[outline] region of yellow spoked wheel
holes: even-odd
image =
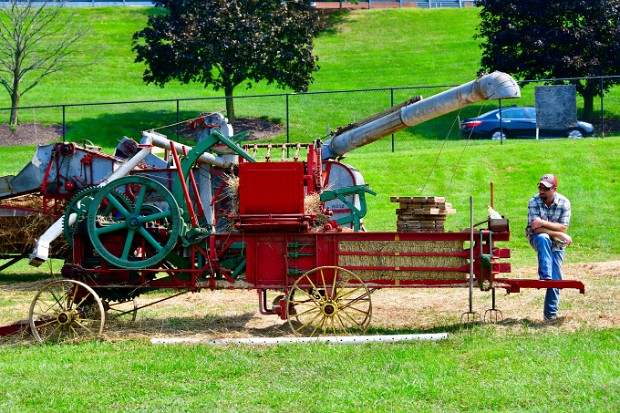
[[[368,327],[372,314],[371,293],[362,280],[351,271],[339,267],[329,266],[316,268],[306,273],[295,282],[288,294],[288,304],[285,309],[288,322],[293,331],[296,335],[315,336],[330,334],[363,334]]]
[[[38,342],[56,342],[86,340],[98,337],[103,331],[105,320],[104,308],[101,300],[94,290],[84,283],[74,280],[60,279],[52,282],[43,287],[35,296],[29,309],[29,322],[33,335]]]

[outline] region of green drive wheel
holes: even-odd
[[[34,338],[39,342],[57,342],[93,339],[99,337],[103,331],[105,320],[104,308],[101,300],[91,287],[79,281],[64,279],[58,279],[42,287],[32,301],[29,312],[29,322]]]
[[[71,200],[65,210],[63,217],[63,233],[68,243],[72,248],[73,244],[73,236],[81,222],[85,221],[87,217],[89,209],[92,203],[94,195],[102,188],[100,187],[91,187],[78,192]],[[127,198],[123,194],[116,193],[118,200],[125,208],[129,208],[131,204]],[[105,212],[106,216],[112,214],[113,207],[112,203],[108,203],[108,208]],[[71,225],[71,214],[76,214],[75,221]]]
[[[178,204],[168,189],[158,182],[142,176],[129,176],[114,181],[104,186],[95,194],[88,213],[87,223],[89,237],[95,249],[107,262],[120,268],[139,269],[151,267],[164,259],[176,245],[180,235],[182,222]],[[119,195],[127,195],[133,206],[128,207],[119,201]],[[156,203],[161,207],[159,210],[146,207],[150,203]],[[111,215],[109,204],[114,206]]]
[[[352,272],[343,268],[332,266],[323,266],[311,270],[296,280],[288,295],[286,310],[286,317],[291,328],[296,335],[302,335],[315,336],[329,334],[341,334],[364,333],[368,327],[372,315],[371,292],[360,278]]]

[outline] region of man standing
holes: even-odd
[[[572,242],[571,237],[566,233],[568,228],[571,215],[571,208],[570,201],[565,197],[557,192],[557,178],[552,174],[545,174],[538,183],[538,194],[532,197],[528,203],[528,225],[526,229],[526,235],[531,246],[538,252],[538,271],[540,280],[562,280],[561,268],[563,261],[566,246]],[[557,319],[560,291],[556,288],[548,288],[545,296],[544,309],[544,320],[550,320]]]

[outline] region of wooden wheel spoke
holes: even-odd
[[[334,300],[341,300],[345,299],[350,296],[359,292],[360,291],[366,291],[365,289],[361,287],[356,287],[358,288],[342,288],[338,289],[335,295]]]
[[[96,333],[87,326],[86,323],[90,322],[95,323],[99,320],[78,319],[76,319],[74,324],[89,332],[92,336],[96,335]]]
[[[297,331],[300,331],[305,328],[312,323],[322,315],[320,314],[322,313],[318,312],[317,313],[312,319],[305,323],[302,323],[302,324],[299,329],[295,330]]]
[[[354,325],[358,327],[362,326],[361,325],[361,323],[355,319],[352,315],[345,311],[341,311],[343,312],[339,312],[338,315],[339,319],[343,319],[341,318],[343,317],[347,319]],[[360,314],[364,314],[366,313],[362,313]]]
[[[50,338],[58,331],[59,333],[59,335],[62,331],[61,326],[59,323],[42,341],[46,341]]]
[[[52,290],[54,289],[49,289],[49,293],[53,298],[55,302],[63,311],[67,309],[63,306],[64,297],[61,296],[67,295],[65,290],[61,291],[62,293],[60,297],[56,295],[57,291]],[[50,308],[51,309],[54,305],[51,305]]]

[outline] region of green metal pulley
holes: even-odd
[[[138,176],[129,176],[114,181],[102,187],[95,194],[88,212],[87,223],[89,237],[96,251],[109,263],[120,268],[141,269],[150,267],[160,262],[174,249],[184,228],[180,209],[174,197],[163,184],[146,177]],[[129,207],[119,200],[119,195],[127,196],[132,203]],[[158,209],[147,207],[151,203],[157,203]],[[115,235],[121,238],[110,240]]]

